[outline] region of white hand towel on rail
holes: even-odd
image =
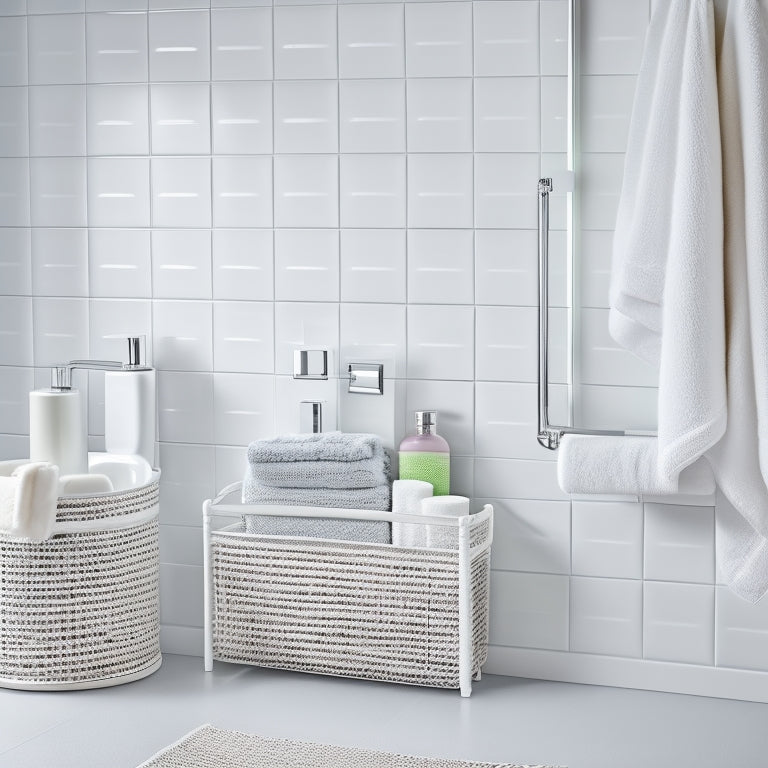
[[[658,425],[658,471],[660,483],[675,483],[681,471],[705,453],[722,436],[726,422],[722,184],[713,9],[711,0],[672,0],[655,4],[640,72],[627,149],[624,182],[619,207],[614,241],[609,322],[611,334],[623,346],[659,366]]]
[[[658,442],[655,437],[639,436],[595,436],[566,434],[561,440],[558,458],[558,483],[563,491],[570,494],[601,494],[668,495],[678,493],[701,494],[712,494],[715,489],[712,473],[705,460],[700,459],[684,469],[677,478],[671,479],[660,476],[658,470]]]
[[[719,82],[725,200],[725,248],[727,339],[728,425],[722,440],[708,453],[717,481],[729,503],[719,500],[717,510],[717,541],[719,566],[724,579],[734,592],[754,602],[768,591],[768,232],[768,145],[765,134],[768,123],[768,9],[757,0],[731,0],[727,11],[719,69]]]
[[[59,486],[59,470],[57,466],[49,463],[25,463],[15,469],[10,476],[0,476],[0,532],[9,536],[37,541],[42,541],[50,538],[55,521]]]

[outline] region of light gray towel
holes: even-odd
[[[324,460],[250,463],[248,471],[251,477],[261,485],[279,488],[362,489],[382,485],[390,481],[390,460],[385,451],[381,456],[355,461],[328,461]]]
[[[364,509],[386,511],[390,509],[391,499],[391,486],[387,483],[370,488],[356,489],[289,488],[280,488],[265,486],[255,481],[248,473],[243,484],[242,493],[242,502],[246,503],[337,508]]]
[[[254,441],[248,446],[248,459],[250,463],[312,461],[343,461],[347,462],[364,460],[383,456],[384,452],[381,438],[373,434],[343,433],[339,431],[314,434],[292,434]]]
[[[300,518],[265,515],[244,515],[245,533],[256,535],[272,535],[294,537],[302,537],[387,544],[391,543],[390,523],[385,521],[365,520],[352,520],[329,518]]]

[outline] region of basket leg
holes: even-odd
[[[210,536],[211,530],[210,501],[205,501],[203,505],[203,531],[204,579],[204,668],[205,672],[211,672],[213,668],[212,635],[212,602],[213,596],[211,558],[211,543]]]
[[[473,677],[473,680],[476,681],[480,681],[482,676],[482,671],[480,670],[478,670]]]

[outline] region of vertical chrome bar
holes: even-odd
[[[538,440],[545,447],[551,448],[548,430],[549,423],[548,410],[548,321],[549,299],[548,295],[549,279],[549,195],[553,188],[552,178],[541,178],[538,183],[538,272],[539,276],[538,321],[539,342],[538,347]]]

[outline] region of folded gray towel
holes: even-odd
[[[281,504],[291,506],[305,506],[377,510],[386,511],[390,509],[391,499],[391,487],[388,482],[371,488],[353,489],[292,488],[268,487],[257,482],[247,473],[242,489],[242,503],[271,504]]]
[[[313,434],[293,434],[253,441],[248,448],[248,460],[252,463],[308,461],[356,461],[381,457],[384,452],[381,438],[373,434],[343,433],[339,431]]]
[[[351,520],[328,518],[300,518],[263,515],[244,515],[245,533],[257,535],[271,535],[295,537],[302,537],[387,544],[391,543],[391,534],[390,523],[385,521],[363,520]]]
[[[354,461],[328,461],[324,460],[250,463],[247,471],[254,480],[262,485],[280,488],[303,488],[354,489],[371,488],[390,482],[390,458],[384,451],[382,456]]]

